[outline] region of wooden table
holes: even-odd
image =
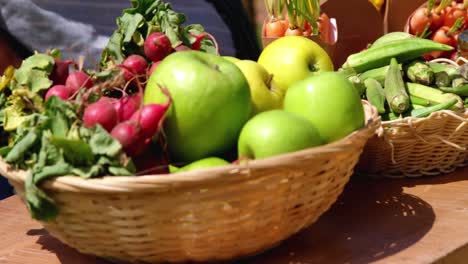
[[[339,200],[317,223],[283,243],[278,247],[258,256],[242,261],[246,263],[287,263],[291,264],[324,263],[330,264],[381,263],[437,263],[464,264],[468,263],[468,166],[449,175],[422,179],[392,180],[364,180],[358,177],[352,180]],[[37,223],[31,220],[25,208],[17,196],[0,201],[0,264],[54,264],[58,263],[73,264],[89,264],[108,263],[90,256],[81,255],[52,237]]]

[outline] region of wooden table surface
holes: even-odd
[[[449,175],[420,179],[384,180],[364,180],[360,178],[353,178],[336,204],[312,226],[289,239],[277,247],[258,256],[244,260],[243,263],[280,263],[297,264],[320,263],[334,264],[377,263],[437,263],[464,264],[468,263],[468,166]],[[0,201],[0,264],[76,264],[80,263],[91,264],[108,263],[93,257],[82,255],[52,237],[37,223],[31,220],[24,206],[17,196]]]

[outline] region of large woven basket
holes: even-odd
[[[373,107],[364,102],[367,116],[366,126],[337,142],[328,145],[261,160],[253,161],[243,165],[233,165],[203,170],[175,174],[134,177],[108,177],[86,180],[76,177],[60,177],[44,184],[44,188],[58,204],[61,210],[57,219],[50,223],[41,223],[52,235],[81,252],[94,255],[115,261],[146,262],[210,261],[231,259],[251,255],[270,248],[312,223],[334,203],[348,181],[367,141],[380,125],[380,118]],[[24,195],[25,172],[12,170],[6,163],[0,161],[0,173],[6,176],[20,195]]]
[[[357,167],[357,171],[371,176],[378,177],[384,176],[393,178],[410,177],[432,176],[451,172],[458,168],[468,164],[468,109],[462,112],[442,111],[432,113],[428,118],[407,118],[398,120],[382,122],[382,128],[378,129],[376,134],[367,144]]]

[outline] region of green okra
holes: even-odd
[[[412,105],[413,105],[430,106],[431,104],[432,103],[428,100],[415,96],[410,95],[410,100]]]
[[[355,75],[348,77],[348,79],[353,85],[356,90],[359,94],[359,96],[362,96],[366,91],[366,87],[363,81],[359,76]]]
[[[468,81],[465,79],[461,77],[453,79],[452,84],[451,86],[455,88],[458,87],[464,86],[468,84]],[[445,87],[447,87],[446,85]]]
[[[384,88],[386,99],[391,110],[397,114],[404,113],[409,108],[410,104],[409,96],[407,94],[404,81],[396,59],[392,57],[391,61],[390,66],[387,73],[385,81],[385,88]]]
[[[461,96],[468,96],[468,85],[463,85],[465,86],[451,87],[439,87],[440,90],[447,93],[452,93]]]
[[[440,71],[442,72],[438,72],[434,73],[435,83],[436,86],[439,87],[446,87],[451,85],[452,84],[452,80],[448,73],[444,71]]]
[[[379,113],[382,114],[386,112],[385,105],[386,96],[385,98],[385,92],[382,86],[379,82],[374,79],[369,78],[364,81],[364,82],[366,89],[366,97],[371,104],[376,107]]]
[[[422,84],[427,85],[432,85],[435,79],[434,72],[428,65],[423,62],[419,61],[414,61],[405,67],[406,76],[413,82]]]
[[[415,96],[429,101],[433,105],[443,103],[453,98],[457,99],[457,103],[451,107],[454,110],[458,110],[463,108],[463,102],[460,96],[452,93],[445,93],[438,89],[414,83],[406,83],[407,90],[410,96]]]
[[[449,109],[455,105],[458,101],[456,98],[451,98],[451,99],[445,102],[435,105],[418,109],[415,109],[411,111],[411,116],[414,117],[420,118],[429,116],[431,113],[442,110],[446,110]]]
[[[403,63],[407,62],[433,51],[449,51],[454,49],[451,46],[420,38],[409,38],[407,39],[395,40],[374,48],[370,48],[355,54],[348,56],[346,63],[342,66],[345,68],[353,68],[358,74],[374,68],[382,67],[389,64],[392,58],[395,58],[398,62]]]

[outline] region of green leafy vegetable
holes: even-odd
[[[89,128],[82,126],[76,114],[76,106],[70,102],[61,100],[56,97],[52,97],[45,103],[45,110],[41,113],[33,113],[17,130],[17,135],[14,139],[13,148],[0,151],[4,156],[5,161],[20,168],[30,170],[26,184],[26,200],[32,217],[39,220],[46,221],[54,219],[57,215],[59,210],[54,202],[40,187],[45,180],[55,177],[73,175],[85,178],[97,177],[104,175],[135,175],[135,168],[131,160],[123,153],[121,144],[111,137],[107,131],[100,126]]]
[[[15,73],[15,89],[24,88],[30,89],[31,91],[36,92],[47,89],[52,85],[52,81],[48,77],[52,70],[55,63],[53,57],[45,54],[38,53],[31,56],[23,61],[21,66]]]
[[[185,15],[174,11],[170,3],[166,3],[160,0],[131,0],[132,7],[124,10],[122,14],[116,21],[118,28],[112,35],[107,45],[102,54],[100,64],[103,69],[110,68],[111,65],[121,63],[125,58],[131,54],[137,54],[144,55],[143,47],[146,37],[155,32],[163,32],[169,39],[174,48],[182,44],[190,47],[196,40],[192,35],[199,35],[205,31],[200,24],[188,25],[185,29],[183,25],[187,20]],[[206,38],[201,41],[201,46],[200,50],[210,53],[216,54],[217,50],[213,41]]]

